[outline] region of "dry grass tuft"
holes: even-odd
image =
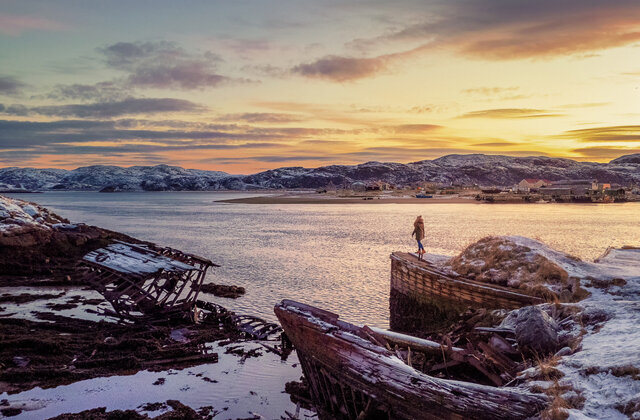
[[[530,378],[534,380],[545,381],[556,381],[562,378],[565,375],[559,370],[556,367],[561,358],[562,357],[553,355],[548,357],[544,358],[535,357],[534,365],[537,367],[537,371],[535,375]]]
[[[640,413],[640,397],[637,397],[628,401],[624,403],[620,403],[616,405],[616,409],[627,416],[629,418],[637,418],[632,416],[637,413]]]
[[[553,384],[542,391],[550,397],[551,404],[540,414],[541,420],[564,420],[569,417],[568,408],[574,408],[581,409],[584,405],[585,399],[580,393],[575,391],[569,384],[560,384],[559,379],[564,375],[556,367],[561,357],[552,356],[538,361],[538,367],[541,373],[540,374],[541,379]]]
[[[541,420],[566,420],[569,416],[567,409],[569,408],[567,403],[559,396],[553,399],[549,407],[541,413]]]
[[[617,376],[615,377],[630,376],[634,380],[640,380],[640,368],[630,365],[626,365],[624,366],[615,367],[610,370],[612,375]]]
[[[563,398],[564,394],[573,389],[566,385],[560,385],[557,380],[553,380],[553,384],[544,391],[550,397],[551,403],[540,415],[542,420],[566,420],[569,416],[568,409],[573,406]]]
[[[588,296],[587,292],[581,288],[577,279],[569,277],[568,273],[562,267],[543,256],[532,251],[529,247],[518,245],[507,238],[488,236],[469,246],[459,255],[450,260],[449,264],[453,270],[462,275],[478,281],[521,289],[526,293],[541,297],[550,302],[565,301],[576,301]]]
[[[581,371],[582,374],[586,376],[596,374],[607,372],[614,376],[619,377],[630,376],[634,380],[640,380],[640,368],[632,365],[624,365],[610,368],[604,368],[592,366]]]

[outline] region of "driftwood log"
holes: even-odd
[[[275,312],[285,332],[298,353],[304,373],[308,380],[315,403],[322,418],[363,419],[370,417],[396,419],[521,419],[537,415],[547,404],[547,396],[513,388],[500,388],[431,377],[410,367],[397,357],[395,353],[368,338],[374,330],[365,331],[360,327],[339,320],[337,315],[311,306],[287,300],[275,306]],[[419,342],[425,347],[433,347],[430,343]]]

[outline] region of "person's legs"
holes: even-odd
[[[417,241],[418,245],[418,255],[419,259],[422,259],[422,255],[425,253],[424,248],[420,240]]]

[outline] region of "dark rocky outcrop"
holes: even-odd
[[[521,350],[534,353],[541,357],[555,353],[560,345],[558,336],[559,328],[555,321],[544,311],[536,306],[530,306],[518,310],[515,322],[515,334],[518,345]]]
[[[123,234],[92,226],[81,224],[70,224],[68,220],[61,217],[34,203],[0,196],[0,273],[4,276],[28,276],[33,279],[39,275],[47,275],[55,278],[57,273],[65,279],[71,268],[88,252],[106,245],[116,240],[139,243],[140,241]]]

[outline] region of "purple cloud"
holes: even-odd
[[[107,66],[125,72],[127,76],[127,83],[130,87],[141,88],[183,89],[188,90],[213,87],[230,80],[230,79],[217,73],[217,63],[222,60],[210,51],[199,54],[190,53],[173,43],[163,41],[161,42],[120,42],[98,50],[104,55]]]
[[[11,76],[0,76],[0,95],[14,95],[19,94],[22,89],[28,85]]]
[[[297,65],[292,70],[292,72],[306,77],[317,78],[340,82],[351,81],[371,76],[378,73],[386,68],[388,60],[384,57],[364,58],[355,58],[330,55],[319,59],[310,63]]]
[[[109,81],[97,83],[93,85],[83,84],[57,85],[52,92],[46,96],[50,99],[69,100],[92,101],[110,101],[121,100],[127,97],[131,93],[125,87],[115,82]]]
[[[36,114],[48,116],[57,116],[83,118],[110,118],[123,115],[144,114],[176,112],[198,112],[206,110],[206,107],[197,104],[186,100],[167,98],[129,98],[118,101],[99,102],[88,104],[76,104],[60,105],[40,106],[28,108],[23,105],[13,105],[5,108],[2,112],[6,114],[23,116],[25,115]]]

